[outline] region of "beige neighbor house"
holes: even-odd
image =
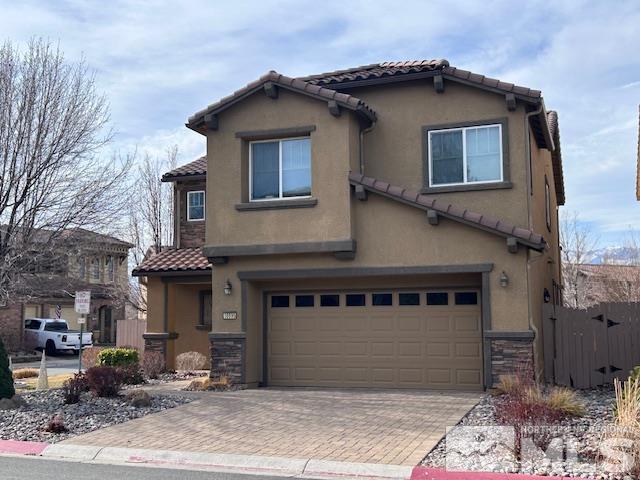
[[[565,202],[557,114],[546,109],[540,92],[451,67],[446,60],[375,64],[297,79],[271,72],[190,117],[187,126],[207,138],[207,156],[162,177],[176,183],[177,247],[150,258],[133,272],[145,278],[149,286],[147,347],[165,351],[170,366],[178,353],[193,349],[211,353],[212,376],[225,375],[246,386],[298,386],[455,389],[479,390],[492,385],[501,374],[542,364],[542,303],[559,303],[560,273],[557,208]]]
[[[23,319],[36,317],[49,318],[62,318],[68,321],[71,328],[78,329],[77,315],[74,310],[74,295],[77,290],[91,290],[91,312],[88,316],[87,328],[93,332],[93,342],[101,344],[115,344],[117,320],[125,318],[125,307],[129,292],[128,255],[131,244],[113,237],[82,229],[70,229],[62,232],[60,245],[43,256],[29,272],[24,272],[19,279],[14,300],[5,306],[0,306],[0,335],[10,350],[19,350],[23,345]]]

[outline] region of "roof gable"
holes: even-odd
[[[187,127],[200,132],[208,128],[217,129],[217,114],[259,91],[264,90],[267,95],[277,99],[277,89],[281,88],[327,102],[331,114],[337,114],[340,107],[353,111],[369,124],[373,123],[376,119],[375,112],[361,100],[354,96],[285,76],[274,71],[270,71],[255,81],[250,83],[228,96],[189,117]]]
[[[179,180],[197,180],[206,178],[207,168],[207,160],[206,156],[203,156],[191,162],[176,168],[162,175],[161,181],[166,182],[173,182]]]

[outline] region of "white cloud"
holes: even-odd
[[[114,128],[119,132],[113,148],[138,148],[138,152],[161,154],[170,146],[178,143],[182,161],[189,161],[204,150],[204,139],[182,126],[191,113],[235,90],[271,68],[290,75],[300,75],[386,60],[446,57],[455,66],[542,90],[548,107],[559,110],[568,204],[566,208],[580,210],[584,219],[595,223],[602,232],[613,235],[639,214],[634,189],[640,74],[640,5],[634,0],[616,2],[614,9],[608,2],[582,1],[444,1],[373,2],[365,0],[347,2],[330,1],[305,5],[295,0],[230,2],[195,0],[188,2],[115,1],[97,2],[71,0],[52,2],[0,0],[0,35],[22,43],[34,35],[58,39],[69,58],[76,59],[83,53],[97,73],[99,84],[110,98]]]

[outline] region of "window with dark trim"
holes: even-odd
[[[550,187],[547,178],[545,174],[545,191],[544,189],[545,197],[545,215],[546,225],[549,232],[551,231],[551,206]]]
[[[187,191],[187,221],[201,221],[205,219],[205,191]]]
[[[409,306],[420,305],[420,293],[399,293],[399,305],[404,306]]]
[[[272,296],[271,297],[271,307],[274,308],[288,308],[290,305],[289,295],[274,295]]]
[[[475,305],[478,303],[477,292],[455,292],[455,305]]]
[[[320,306],[323,307],[336,307],[340,306],[340,296],[337,294],[324,294],[320,296]]]
[[[298,307],[313,307],[314,305],[314,295],[296,295],[295,300],[295,306]]]
[[[346,302],[346,306],[350,307],[365,306],[366,304],[366,298],[365,294],[346,294],[345,298]]]
[[[426,295],[426,301],[427,305],[432,305],[436,306],[441,305],[448,305],[448,292],[428,292]]]
[[[200,305],[199,326],[205,326],[210,327],[212,324],[212,292],[206,290],[200,292]]]
[[[372,306],[390,306],[393,304],[392,299],[392,293],[372,293]]]

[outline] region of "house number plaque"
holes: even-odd
[[[223,312],[223,320],[236,320],[237,318],[237,312],[235,311],[226,311],[228,312]]]

